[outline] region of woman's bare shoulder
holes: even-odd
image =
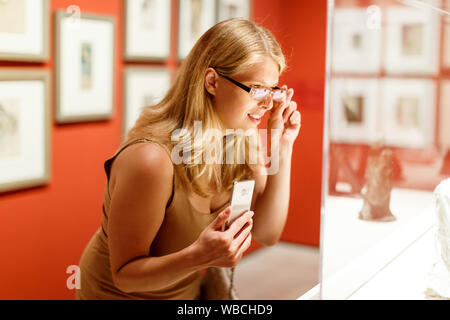
[[[174,171],[171,159],[166,149],[158,143],[149,142],[147,143],[137,143],[127,147],[118,155],[113,164],[111,171],[111,184],[110,188],[111,194],[118,179],[125,181],[138,181],[143,179],[146,181],[153,181],[153,183],[171,183],[173,178]]]

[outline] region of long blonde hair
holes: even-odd
[[[213,67],[221,74],[231,76],[238,74],[250,65],[260,62],[267,56],[272,57],[278,65],[280,75],[286,67],[285,59],[280,46],[269,30],[248,20],[240,18],[233,18],[216,24],[203,34],[194,46],[180,67],[175,80],[165,97],[156,105],[144,107],[134,126],[130,130],[123,145],[137,139],[146,138],[166,145],[170,151],[178,142],[172,141],[171,134],[177,129],[183,129],[194,137],[194,121],[201,121],[203,129],[223,129],[212,103],[212,96],[205,90],[205,72],[208,67]],[[249,179],[253,174],[252,169],[248,162],[249,157],[245,156],[245,164],[208,164],[203,161],[193,161],[189,164],[183,163],[175,165],[175,179],[187,193],[194,192],[204,197],[209,196],[218,191],[230,190],[234,180]],[[218,141],[212,141],[212,137],[203,134],[201,146],[192,146],[192,155],[198,154],[202,155],[208,145]],[[199,178],[206,176],[207,185],[201,183]],[[239,148],[237,152],[246,152]]]

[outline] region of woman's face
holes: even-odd
[[[225,129],[256,129],[265,113],[271,109],[273,102],[271,98],[262,101],[258,101],[252,98],[250,94],[230,81],[220,76],[210,67],[206,73],[206,89],[214,96],[213,100],[213,104]],[[266,57],[262,62],[252,65],[242,72],[230,78],[249,87],[254,85],[269,88],[277,86],[279,78],[278,65],[272,58]]]

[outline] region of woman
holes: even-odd
[[[288,209],[292,147],[300,128],[300,114],[296,109],[296,103],[291,101],[293,90],[277,86],[279,76],[285,68],[285,60],[279,45],[268,30],[245,19],[231,19],[214,25],[199,39],[180,68],[176,80],[163,100],[157,105],[144,108],[134,127],[130,131],[127,138],[114,155],[105,162],[106,180],[102,225],[88,244],[81,259],[81,287],[77,292],[77,299],[202,299],[203,271],[223,267],[235,267],[249,246],[252,238],[264,245],[273,245],[278,241],[284,226]],[[272,161],[279,161],[276,172],[269,174],[261,161],[251,164],[247,155],[243,163],[209,163],[203,160],[205,150],[213,145],[235,150],[237,156],[249,149],[249,138],[236,134],[234,139],[225,139],[230,129],[256,130],[263,113],[270,111],[268,126],[270,137]],[[252,211],[247,212],[233,222],[227,230],[223,228],[230,214],[229,205],[232,183],[243,179],[255,179],[255,190],[252,203]],[[188,157],[175,165],[173,159],[179,156],[180,144]],[[219,139],[213,138],[211,128],[223,134]],[[200,121],[202,128],[200,133],[194,125]]]

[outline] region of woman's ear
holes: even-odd
[[[205,87],[206,89],[211,95],[215,96],[217,88],[217,81],[218,77],[217,74],[214,69],[209,67],[206,71],[205,76]]]

